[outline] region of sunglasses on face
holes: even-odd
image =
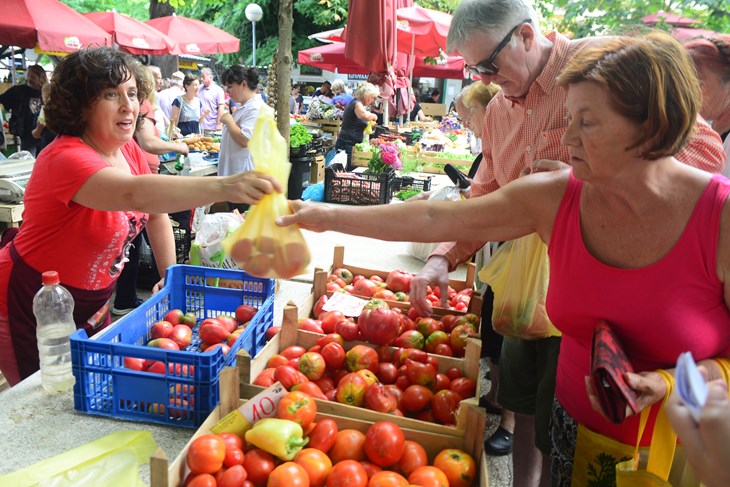
[[[501,51],[509,42],[514,33],[522,24],[531,22],[531,19],[526,19],[510,30],[487,59],[474,65],[466,65],[465,67],[469,73],[475,76],[480,76],[484,75],[491,76],[496,75],[499,71],[499,67],[494,64],[494,60]]]

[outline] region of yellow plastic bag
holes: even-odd
[[[490,285],[494,293],[494,301],[492,323],[494,330],[505,336],[512,336],[530,340],[540,339],[550,336],[560,336],[560,332],[554,327],[548,318],[545,308],[545,300],[548,286],[549,270],[546,246],[537,234],[530,234],[502,245],[491,258],[487,266],[479,272],[480,280]]]
[[[147,463],[157,447],[150,431],[133,431],[123,430],[111,434],[20,470],[0,477],[0,485],[18,487],[48,486],[59,487],[63,486],[86,487],[96,486],[115,487],[132,487],[145,485],[139,477],[138,464]]]
[[[310,252],[299,228],[295,225],[284,227],[275,226],[275,218],[291,214],[286,197],[282,194],[277,193],[264,196],[249,212],[243,224],[223,241],[224,250],[238,266],[255,277],[289,278],[303,273],[310,261]],[[288,148],[284,139],[278,131],[274,118],[274,111],[265,105],[261,110],[248,146],[252,154],[255,166],[258,171],[272,175],[283,187],[287,186],[291,165],[287,160]]]

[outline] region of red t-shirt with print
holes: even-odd
[[[36,162],[24,196],[23,226],[14,240],[15,247],[26,263],[38,271],[57,270],[64,283],[81,289],[94,290],[107,287],[115,281],[122,269],[126,248],[141,230],[148,219],[148,213],[129,211],[101,211],[82,206],[71,200],[79,189],[96,171],[109,167],[106,161],[94,150],[75,137],[60,136],[40,154]],[[133,175],[150,174],[144,153],[134,141],[130,141],[121,149]]]

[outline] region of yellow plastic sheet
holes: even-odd
[[[285,216],[291,213],[286,197],[282,194],[276,193],[265,196],[249,211],[243,224],[223,241],[224,250],[238,266],[253,276],[287,279],[303,273],[310,261],[310,252],[299,228],[295,225],[284,227],[276,227],[275,220],[280,216]],[[283,187],[287,186],[291,165],[288,161],[288,146],[278,130],[274,118],[273,109],[265,105],[261,110],[248,146],[251,152],[255,167],[259,171],[273,176]]]
[[[148,463],[151,456],[157,447],[150,431],[135,431],[123,430],[111,434],[20,470],[0,477],[0,486],[26,487],[41,486],[59,487],[63,486],[86,487],[96,486],[115,487],[132,487],[145,485],[139,477],[138,465]]]

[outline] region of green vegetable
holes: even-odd
[[[309,438],[303,438],[303,431],[300,425],[292,421],[275,418],[266,418],[256,422],[252,428],[246,432],[245,437],[246,442],[255,446],[285,461],[292,460],[301,449],[308,443]]]
[[[397,192],[395,195],[396,198],[404,201],[422,192],[422,190],[414,188],[409,188],[407,189],[403,189]]]
[[[290,133],[290,148],[296,149],[303,145],[305,145],[312,141],[313,137],[302,124],[297,123],[291,126]]]

